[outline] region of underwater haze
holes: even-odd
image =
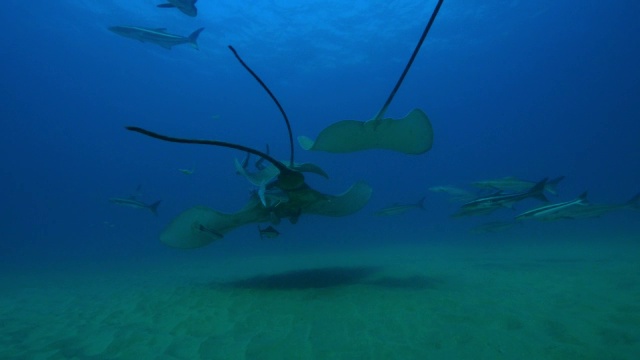
[[[640,143],[640,5],[639,1],[518,1],[445,0],[421,49],[384,116],[398,121],[417,107],[425,112],[433,128],[433,147],[420,155],[382,149],[342,153],[303,150],[297,136],[318,137],[322,130],[341,120],[367,121],[375,118],[404,69],[438,1],[354,1],[320,0],[196,1],[197,17],[161,4],[164,0],[70,0],[31,2],[10,0],[3,4],[0,158],[2,213],[0,220],[0,359],[636,359],[640,353]],[[234,160],[243,161],[246,152],[222,147],[164,142],[125,129],[134,125],[172,137],[224,141],[256,149],[286,163],[291,155],[287,126],[272,99],[229,50],[230,44],[276,96],[291,121],[296,162],[316,164],[329,178],[305,172],[307,185],[325,195],[339,196],[361,180],[373,189],[363,208],[343,216],[314,215],[301,210],[280,219],[269,206],[293,207],[293,193],[270,193],[266,201],[257,195],[264,191],[237,173]],[[161,242],[174,220],[196,205],[231,215],[250,203],[272,217],[227,229],[197,226],[211,243],[192,249],[178,249]],[[251,156],[246,169],[259,171],[258,156]],[[201,27],[195,46],[187,37]],[[141,42],[131,36],[155,36]]]

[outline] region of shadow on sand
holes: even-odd
[[[311,269],[297,270],[268,275],[262,275],[230,281],[211,282],[209,286],[220,289],[248,289],[271,290],[299,290],[328,288],[357,285],[366,285],[398,289],[433,289],[441,285],[443,281],[419,275],[404,277],[398,277],[378,276],[381,271],[380,267],[328,267]]]

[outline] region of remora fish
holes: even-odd
[[[110,202],[118,205],[125,206],[142,209],[147,209],[157,216],[157,209],[160,204],[162,200],[159,200],[152,204],[146,204],[139,201],[134,198],[110,198],[109,200]]]
[[[503,194],[500,192],[493,195],[478,198],[463,205],[462,206],[459,211],[452,215],[455,217],[488,214],[502,207],[512,207],[513,204],[517,202],[532,197],[547,202],[548,200],[543,193],[547,180],[546,178],[533,186],[532,188],[525,192],[510,194]]]
[[[532,181],[523,180],[510,176],[499,179],[480,181],[471,184],[479,188],[490,189],[494,189],[504,191],[520,192],[528,189],[535,185],[536,183]],[[547,181],[544,190],[550,194],[557,195],[556,187],[558,183],[564,179],[564,175],[563,176]]]
[[[270,239],[274,238],[280,235],[280,233],[270,225],[263,229],[258,226],[258,228],[261,239],[267,238]]]
[[[255,162],[254,166],[259,170],[262,170],[267,166],[263,164],[264,160],[264,158],[260,158]],[[270,153],[270,151],[269,144],[266,144],[266,152],[265,152],[268,156]]]
[[[157,7],[162,8],[176,8],[185,14],[193,17],[197,16],[197,9],[195,6],[196,0],[167,0],[167,3],[157,5]]]
[[[587,203],[586,206],[574,206],[558,211],[556,216],[548,220],[565,219],[576,219],[598,217],[602,215],[616,211],[628,209],[635,210],[640,210],[640,194],[637,194],[625,203],[619,204],[593,204]]]
[[[534,219],[548,221],[556,220],[566,218],[570,218],[570,216],[566,216],[576,207],[584,207],[588,206],[587,193],[586,191],[577,198],[573,200],[544,206],[534,209],[525,212],[516,216],[515,220]]]
[[[391,206],[382,209],[374,213],[374,215],[381,216],[390,216],[402,214],[411,209],[417,208],[419,209],[426,210],[424,206],[424,202],[427,196],[423,196],[417,203],[409,204],[395,204]]]
[[[187,37],[185,37],[165,32],[166,28],[158,28],[154,29],[150,28],[129,26],[113,26],[108,28],[111,31],[122,36],[138,40],[142,42],[150,42],[158,45],[170,50],[172,46],[183,44],[188,44],[198,50],[197,38],[204,29],[203,27],[196,30]]]
[[[438,186],[430,187],[429,190],[438,193],[445,193],[449,195],[451,201],[467,202],[474,199],[477,195],[465,190],[454,186],[446,185],[444,186]]]

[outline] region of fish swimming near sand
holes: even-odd
[[[516,216],[516,220],[533,219],[545,221],[549,221],[567,218],[570,218],[569,214],[577,208],[588,206],[589,203],[587,199],[587,193],[586,191],[574,200],[552,204],[536,208],[525,212]]]
[[[564,203],[549,205],[553,208],[545,209],[536,209],[532,210],[533,214],[529,214],[525,213],[520,215],[520,219],[533,218],[535,219],[549,221],[565,219],[578,219],[598,217],[603,215],[622,210],[640,210],[640,194],[637,194],[625,203],[617,204],[592,204],[586,200],[586,192],[577,199]]]
[[[110,198],[109,200],[110,202],[118,205],[130,207],[140,209],[146,209],[150,211],[157,216],[158,214],[157,209],[160,204],[163,200],[159,200],[151,204],[146,204],[142,202],[137,200],[133,197],[128,198]]]
[[[510,192],[521,192],[529,189],[537,183],[533,181],[522,180],[512,176],[500,178],[500,179],[480,181],[472,183],[475,187],[486,189],[492,189]],[[556,188],[559,182],[563,180],[565,176],[561,176],[547,181],[544,190],[549,193],[557,196],[557,192]]]
[[[573,209],[564,215],[569,218],[577,219],[582,218],[588,218],[599,217],[603,215],[622,210],[633,210],[640,211],[640,192],[626,202],[619,204],[589,204],[586,206],[573,208]]]
[[[157,5],[157,7],[162,8],[176,8],[186,15],[193,17],[197,16],[197,9],[195,6],[196,0],[167,0],[167,3]]]
[[[390,216],[399,215],[404,213],[412,209],[417,209],[426,210],[424,206],[424,202],[427,196],[423,196],[418,202],[410,204],[395,204],[377,211],[373,214],[379,216]]]
[[[268,239],[272,239],[277,237],[281,234],[272,226],[270,225],[263,229],[258,226],[258,228],[261,239],[267,238]]]
[[[500,208],[507,207],[511,207],[517,202],[529,198],[535,198],[542,201],[548,202],[548,200],[543,193],[547,180],[546,178],[536,184],[527,191],[519,193],[509,194],[503,194],[501,191],[492,195],[478,198],[465,204],[454,214],[451,216],[456,217],[488,214]]]
[[[188,44],[197,50],[200,50],[197,42],[198,37],[205,28],[200,28],[196,30],[187,37],[168,33],[166,32],[166,28],[152,28],[129,26],[113,26],[108,28],[111,31],[121,36],[130,38],[144,42],[148,42],[153,43],[170,50],[174,46],[184,44]]]
[[[464,189],[459,188],[454,186],[445,185],[443,186],[434,186],[429,188],[430,191],[438,193],[444,193],[450,196],[449,200],[455,202],[467,202],[476,199],[477,195]]]

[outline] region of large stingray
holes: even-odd
[[[384,118],[385,113],[392,100],[403,81],[430,29],[442,4],[443,0],[439,0],[409,61],[389,97],[379,112],[373,119],[368,121],[344,120],[333,124],[321,131],[315,141],[305,136],[298,137],[299,144],[306,150],[312,150],[336,153],[346,153],[370,149],[386,149],[409,154],[421,154],[431,149],[433,141],[433,131],[430,121],[424,112],[419,109],[411,110],[406,117],[400,119]]]
[[[343,194],[337,196],[325,194],[313,189],[306,184],[303,172],[310,172],[329,177],[322,169],[312,164],[298,164],[294,162],[293,138],[289,121],[284,110],[269,89],[262,81],[244,62],[233,48],[229,47],[240,62],[265,89],[281,111],[289,131],[290,159],[287,163],[279,161],[267,154],[257,150],[237,144],[213,140],[184,139],[159,134],[137,127],[127,127],[128,130],[140,133],[161,140],[179,143],[208,145],[226,147],[241,150],[265,159],[270,165],[256,173],[248,174],[240,164],[236,166],[237,170],[254,184],[260,187],[264,192],[277,193],[285,200],[267,203],[259,194],[253,194],[246,205],[236,213],[224,213],[202,206],[196,206],[182,213],[170,223],[160,236],[162,242],[175,248],[198,248],[223,238],[225,234],[236,228],[247,224],[271,221],[276,222],[283,218],[289,219],[291,223],[296,223],[301,214],[314,214],[328,216],[345,216],[358,211],[366,205],[372,193],[371,187],[363,182],[358,182]]]
[[[361,209],[369,200],[372,190],[370,186],[363,182],[358,182],[343,194],[334,196],[321,193],[305,185],[297,189],[288,192],[289,201],[273,208],[267,208],[258,200],[257,195],[253,195],[248,203],[240,210],[234,213],[224,213],[202,206],[196,206],[182,213],[170,223],[160,236],[160,240],[167,245],[178,248],[195,248],[205,246],[216,240],[222,239],[226,233],[236,228],[247,224],[271,221],[274,216],[279,219],[287,218],[294,224],[301,214],[313,214],[336,217],[349,215]]]

